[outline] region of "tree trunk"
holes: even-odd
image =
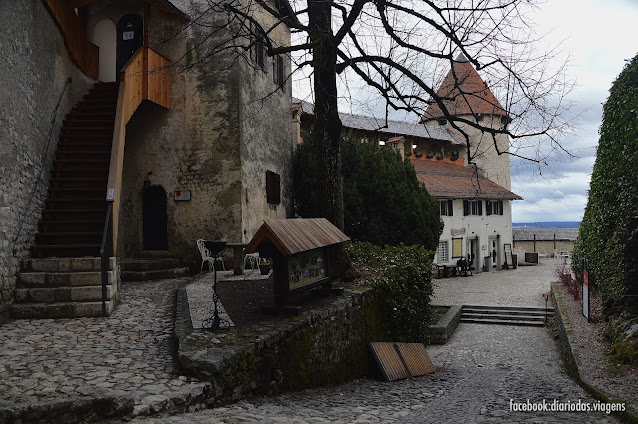
[[[315,97],[314,120],[312,132],[314,139],[314,154],[318,164],[317,195],[319,214],[326,218],[343,232],[344,226],[344,216],[343,189],[341,167],[340,136],[342,123],[339,118],[337,104],[337,76],[336,72],[337,54],[337,48],[331,28],[331,3],[320,0],[308,0],[309,31],[310,39],[313,44],[314,90]]]

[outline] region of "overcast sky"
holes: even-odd
[[[513,222],[564,221],[581,221],[586,203],[590,177],[595,159],[595,151],[598,140],[598,130],[602,120],[602,104],[607,98],[609,89],[627,61],[638,53],[638,0],[546,0],[529,17],[535,26],[537,34],[548,34],[546,40],[548,45],[559,46],[564,58],[570,57],[567,78],[576,82],[577,87],[569,97],[577,104],[573,109],[575,134],[560,141],[575,157],[570,159],[567,155],[557,157],[539,173],[539,168],[512,157],[512,191],[522,196],[525,200],[513,202]],[[340,104],[340,109],[344,112],[383,116],[384,107],[380,99],[372,97],[364,84],[358,86],[351,84],[346,91],[339,94],[351,100]],[[308,81],[298,76],[292,94],[312,102]],[[406,119],[405,115],[391,114],[391,119]],[[410,122],[416,117],[407,117]]]
[[[582,114],[576,123],[577,127],[575,135],[564,140],[565,145],[579,157],[573,160],[551,165],[541,178],[532,168],[518,166],[517,161],[512,161],[512,191],[522,196],[525,200],[513,202],[513,222],[559,221],[581,221],[587,199],[590,176],[595,159],[595,150],[598,140],[598,130],[602,120],[602,105],[608,97],[608,91],[615,79],[622,70],[627,60],[633,58],[638,52],[638,0],[548,0],[534,18],[538,25],[552,31],[552,39],[557,41],[564,40],[561,45],[571,56],[570,77],[577,82],[578,88],[571,94]]]

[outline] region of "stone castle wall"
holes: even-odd
[[[3,76],[0,94],[0,323],[7,317],[9,306],[13,300],[16,277],[20,260],[29,256],[29,249],[33,243],[38,224],[47,194],[50,171],[63,119],[72,106],[89,90],[92,80],[80,72],[72,62],[56,24],[41,0],[0,1],[0,19],[2,26],[0,33],[0,72]],[[68,77],[73,81],[67,84]],[[21,231],[16,241],[20,227]]]

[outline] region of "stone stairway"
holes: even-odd
[[[34,245],[31,250],[33,258],[99,256],[99,252],[106,213],[106,189],[118,92],[118,83],[96,83],[90,91],[71,111],[64,120],[51,173],[49,193],[42,215]]]
[[[29,318],[58,318],[99,317],[103,316],[102,303],[101,268],[101,258],[83,257],[81,258],[55,258],[33,259],[24,260],[21,265],[21,271],[17,276],[15,302],[11,307],[11,317],[16,319]],[[108,277],[106,311],[109,315],[113,310],[118,300],[119,288],[119,273],[118,262],[116,258],[110,258]]]
[[[189,268],[181,265],[178,259],[166,257],[140,257],[138,258],[126,258],[121,260],[121,277],[122,281],[147,281],[163,279],[177,278],[189,275]]]
[[[525,326],[543,326],[545,322],[545,308],[537,307],[509,306],[479,306],[463,305],[461,315],[460,322],[471,323]],[[547,318],[549,319],[553,316],[554,308],[547,308]]]

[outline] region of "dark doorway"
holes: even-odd
[[[118,21],[116,29],[117,31],[117,47],[116,74],[118,81],[121,69],[132,56],[138,48],[142,46],[143,42],[143,19],[141,16],[133,14],[127,14]]]
[[[143,246],[144,250],[167,250],[168,246],[167,241],[167,200],[166,193],[162,186],[149,186],[144,189],[143,194]]]

